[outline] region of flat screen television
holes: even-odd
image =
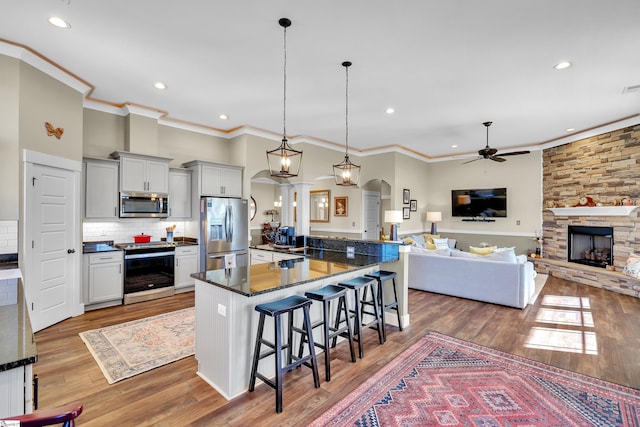
[[[479,189],[457,190],[452,190],[451,194],[452,202],[452,217],[491,217],[496,218],[503,217],[507,217],[507,188],[494,188],[492,189]]]

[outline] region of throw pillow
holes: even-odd
[[[420,235],[413,235],[408,238],[414,239],[412,240],[415,242],[423,246],[424,248],[425,242],[426,244],[424,236]]]
[[[426,245],[426,249],[430,250],[434,250],[437,249],[436,245],[432,242],[427,242]]]
[[[640,280],[640,255],[631,253],[628,258],[626,264],[624,268],[624,272],[630,276]]]
[[[504,247],[495,249],[494,253],[495,252],[499,252],[513,250],[511,251],[515,251],[515,246],[513,247]]]
[[[448,243],[448,239],[446,238],[441,239],[435,238],[433,240],[433,244],[435,245],[436,249],[449,249]]]
[[[490,254],[483,256],[483,259],[512,263],[516,263],[517,261],[515,253],[513,250],[503,250],[505,251],[494,252]]]
[[[471,253],[478,255],[487,255],[493,253],[497,248],[497,246],[482,247],[477,247],[469,246],[469,249]]]
[[[436,238],[440,238],[440,235],[434,235],[426,233],[424,235],[425,242],[428,243],[433,243],[433,239]]]

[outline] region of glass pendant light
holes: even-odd
[[[334,176],[336,185],[343,186],[357,186],[359,181],[360,175],[361,167],[351,162],[349,158],[348,147],[348,69],[353,64],[349,61],[346,61],[341,64],[345,67],[346,74],[345,119],[345,126],[346,130],[345,135],[345,145],[346,147],[345,156],[342,162],[333,166]]]
[[[294,177],[298,175],[302,157],[302,151],[295,150],[289,145],[286,134],[286,65],[287,61],[286,52],[286,30],[291,25],[291,21],[287,18],[280,18],[279,25],[283,27],[284,31],[284,86],[283,109],[283,137],[280,146],[275,149],[266,152],[271,176],[285,178]]]

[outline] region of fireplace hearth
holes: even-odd
[[[570,226],[568,228],[568,261],[586,265],[604,268],[608,265],[613,265],[613,227],[581,226]]]

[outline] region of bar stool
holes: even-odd
[[[297,295],[293,295],[286,298],[268,303],[256,305],[255,309],[260,315],[248,392],[254,391],[256,378],[258,378],[276,390],[276,413],[282,412],[282,378],[283,374],[299,366],[304,365],[311,368],[313,372],[314,384],[316,388],[320,387],[316,356],[315,357],[313,338],[309,312],[309,308],[312,303],[310,299]],[[309,345],[309,355],[300,358],[292,354],[293,332],[305,334]],[[260,360],[275,354],[275,382],[258,372],[258,364]],[[263,338],[265,316],[270,316],[274,318],[274,343]],[[293,320],[294,310],[303,309],[303,329],[293,326]],[[288,314],[287,342],[283,345],[282,340],[281,318],[282,314]],[[282,352],[285,348],[287,352],[287,364],[283,366],[282,361]],[[265,345],[271,349],[261,354],[261,344]]]
[[[323,315],[322,319],[312,324],[312,329],[322,325],[323,329],[324,340],[322,344],[315,341],[314,345],[324,350],[326,381],[330,381],[330,366],[329,343],[334,337],[343,336],[347,338],[352,362],[356,362],[355,353],[353,347],[353,335],[351,327],[348,304],[346,297],[347,289],[343,287],[334,285],[328,285],[324,287],[316,290],[306,292],[305,297],[313,300],[322,302],[323,310]],[[334,328],[330,323],[331,301],[338,299],[339,303],[335,318],[338,320],[343,312],[346,320],[346,325],[340,328],[338,323]],[[298,357],[302,357],[304,344],[307,340],[303,333],[300,343]],[[331,347],[335,348],[337,342],[334,341]]]
[[[396,282],[395,280],[396,276],[396,272],[395,272],[381,270],[364,275],[367,277],[376,279],[378,283],[378,298],[383,328],[383,337],[386,343],[386,329],[385,312],[391,310],[395,310],[396,312],[399,330],[403,331],[400,312],[399,312]],[[384,292],[384,281],[392,280],[393,292],[395,300],[387,304],[385,303]],[[366,289],[363,298],[366,299]]]
[[[371,289],[372,301],[376,301],[376,294],[374,286],[377,283],[375,279],[360,276],[338,283],[338,285],[353,291],[355,304],[354,310],[348,310],[354,318],[353,339],[358,342],[359,359],[364,357],[362,342],[362,326],[368,326],[374,322],[377,326],[380,345],[384,343],[382,333],[381,317],[378,308],[378,304],[372,304],[374,320],[367,325],[363,325],[361,306],[362,301],[360,291],[362,289]],[[337,316],[335,327],[338,328],[342,321],[341,316]],[[334,337],[333,345],[335,345],[337,338]]]

